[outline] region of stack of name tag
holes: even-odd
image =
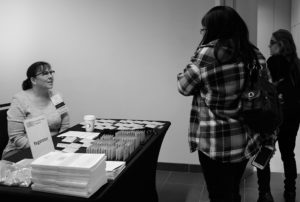
[[[36,159],[31,163],[32,171],[32,183],[33,181],[32,189],[38,191],[48,192],[81,197],[88,198],[107,182],[106,170],[106,158],[105,154],[96,154],[74,153],[66,153],[58,151],[54,151],[44,155]]]
[[[126,131],[118,131],[113,135],[108,134],[104,134],[98,139],[92,142],[90,146],[86,148],[86,153],[105,153],[107,157],[107,160],[109,160],[126,161],[131,154],[139,147],[141,143],[145,142],[146,137],[145,136],[145,131],[143,130],[130,130]]]

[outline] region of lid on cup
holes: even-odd
[[[95,120],[96,119],[95,115],[85,115],[84,118],[84,120]]]

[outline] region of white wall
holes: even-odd
[[[300,55],[300,1],[298,0],[292,0],[291,13],[291,30],[297,47],[297,51],[299,57]]]
[[[258,34],[257,43],[258,47],[262,52],[267,59],[270,56],[269,47],[268,47],[271,36],[273,32],[279,29],[284,29],[291,30],[291,5],[290,0],[259,0],[258,3],[258,17],[257,26]]]
[[[82,0],[0,0],[0,103],[9,102],[13,94],[21,90],[21,83],[25,78],[26,69],[32,63],[38,60],[44,60],[50,62],[56,71],[55,80],[55,88],[61,91],[70,110],[72,124],[80,122],[84,114],[92,113],[102,118],[123,118],[165,120],[171,121],[172,124],[164,140],[159,157],[159,162],[190,163],[198,164],[196,153],[190,154],[188,146],[187,135],[191,98],[181,96],[177,91],[176,76],[186,65],[200,40],[201,18],[216,2],[208,0]]]
[[[233,4],[238,12],[239,12],[242,18],[243,18],[247,25],[249,30],[249,38],[252,43],[255,44],[257,43],[257,28],[258,16],[257,14],[258,10],[258,6],[257,4],[258,0],[244,1],[246,0],[235,0],[233,3]],[[229,0],[231,1],[233,0]]]

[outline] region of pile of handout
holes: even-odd
[[[110,180],[114,180],[120,173],[125,167],[126,163],[125,161],[106,161],[106,175],[109,181]]]
[[[33,181],[32,189],[38,191],[63,194],[87,198],[97,191],[100,187],[107,183],[107,178],[105,169],[106,167],[106,158],[105,154],[98,154],[76,153],[66,153],[58,151],[53,151],[42,156],[36,159],[31,163],[32,171],[32,183]]]

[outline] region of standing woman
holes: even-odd
[[[27,119],[42,115],[44,115],[47,119],[51,135],[54,135],[64,130],[68,129],[70,120],[67,108],[60,95],[52,90],[53,86],[55,70],[52,70],[50,63],[45,62],[35,62],[27,70],[27,76],[22,85],[23,90],[13,96],[10,108],[7,112],[8,128],[9,141],[2,155],[2,159],[4,159],[23,149],[30,147],[23,121]]]
[[[241,202],[241,197],[239,191],[240,182],[248,161],[258,150],[260,144],[261,136],[248,128],[241,120],[239,115],[241,103],[240,96],[243,91],[244,87],[246,72],[257,58],[262,68],[262,73],[268,76],[264,57],[259,51],[249,40],[249,34],[247,26],[241,17],[233,8],[225,6],[217,6],[208,11],[202,19],[203,33],[203,37],[201,42],[190,62],[182,72],[178,74],[178,89],[180,93],[186,96],[193,96],[192,107],[190,115],[190,123],[188,140],[191,152],[198,151],[198,155],[205,179],[211,202]]]
[[[268,59],[267,64],[271,74],[273,81],[277,86],[277,88],[281,101],[284,117],[283,122],[279,129],[278,140],[279,149],[281,154],[281,158],[283,162],[285,178],[284,183],[284,197],[287,202],[294,202],[296,198],[296,186],[297,170],[294,150],[296,142],[296,137],[298,132],[300,121],[300,63],[293,38],[290,32],[286,30],[280,29],[273,33],[269,45],[271,57]],[[260,189],[270,188],[270,179],[266,178],[266,176],[270,176],[270,170],[268,167],[263,170],[257,170],[259,190]]]

